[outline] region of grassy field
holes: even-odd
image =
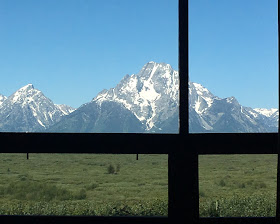
[[[31,154],[28,161],[25,154],[0,154],[0,214],[11,214],[15,215],[26,214],[53,215],[140,215],[151,216],[156,215],[167,216],[168,190],[168,164],[167,155],[139,155],[139,160],[136,160],[136,155],[72,154]]]
[[[26,154],[0,154],[0,214],[15,215],[107,215],[168,216],[168,155],[139,155],[139,160],[136,160],[136,155],[73,154],[30,154],[30,159],[26,161]],[[275,216],[276,184],[276,176],[277,156],[273,155],[213,155],[199,157],[199,174],[200,216],[205,217],[232,216]]]
[[[205,217],[253,217],[257,216],[261,217],[272,216],[276,216],[276,197],[277,175],[277,155],[205,155],[199,157],[199,179],[200,211],[200,216]]]

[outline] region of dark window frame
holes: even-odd
[[[109,134],[103,133],[97,134],[37,133],[0,133],[0,138],[1,146],[0,153],[43,153],[101,153],[134,154],[168,154],[168,183],[169,187],[168,194],[169,200],[168,217],[100,217],[48,216],[0,216],[0,223],[7,223],[13,222],[20,223],[94,223],[120,223],[124,224],[139,223],[163,224],[168,223],[196,223],[207,224],[234,223],[275,224],[280,222],[280,200],[279,196],[280,188],[279,184],[277,184],[277,217],[253,218],[199,218],[198,172],[198,156],[208,154],[278,154],[278,160],[280,159],[279,154],[279,143],[280,138],[278,133],[258,133],[204,134],[192,134],[188,133],[189,127],[188,120],[189,116],[188,107],[188,89],[186,84],[189,81],[188,76],[188,0],[179,0],[179,76],[180,80],[179,85],[180,101],[179,118],[180,116],[179,134]],[[280,181],[279,172],[280,165],[278,164],[277,183]],[[278,17],[279,15],[279,0],[278,1]],[[278,19],[278,31],[279,29],[279,17]]]

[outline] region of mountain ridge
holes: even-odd
[[[174,70],[171,65],[164,63],[158,63],[151,61],[144,65],[137,74],[125,75],[117,85],[113,88],[105,89],[100,92],[89,102],[75,109],[68,106],[55,104],[40,91],[34,88],[33,84],[29,84],[21,88],[9,97],[0,96],[0,131],[9,130],[2,127],[9,126],[13,132],[12,126],[23,127],[19,131],[75,132],[128,132],[141,133],[145,132],[154,133],[178,133],[179,125],[179,78],[178,71]],[[254,108],[246,107],[239,104],[238,100],[234,97],[219,98],[213,94],[206,88],[199,83],[189,82],[189,122],[190,132],[196,132],[200,133],[211,132],[277,132],[279,113],[278,109]],[[24,130],[24,123],[20,126],[18,122],[13,124],[4,121],[12,115],[14,120],[21,113],[20,119],[26,121]]]

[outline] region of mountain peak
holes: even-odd
[[[158,75],[163,76],[168,73],[168,74],[172,74],[174,72],[173,69],[170,64],[164,63],[165,62],[158,63],[153,61],[149,61],[151,62],[146,63],[142,68],[137,75],[139,77],[141,77],[145,79],[149,79],[149,78],[154,76],[158,77]]]
[[[42,94],[41,91],[38,90],[34,88],[35,87],[31,84],[27,84],[19,89],[8,98],[14,103],[21,103],[25,101],[31,97],[40,93],[41,94]]]
[[[234,104],[239,105],[239,103],[235,97],[233,96],[229,97],[226,98],[227,103],[231,103]]]
[[[65,105],[56,105],[39,90],[34,88],[33,84],[27,84],[19,89],[1,103],[0,99],[0,131],[17,132],[25,132],[42,131],[51,125],[58,121],[64,116],[74,111],[74,108],[69,107]]]
[[[34,88],[33,84],[28,84],[26,85],[19,89],[19,90],[26,91],[33,89],[34,89]]]
[[[149,62],[145,64],[147,65],[144,65],[144,67],[147,66],[161,66],[165,67],[166,66],[171,67],[171,65],[164,62],[159,62],[159,63],[152,61]]]

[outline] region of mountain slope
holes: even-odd
[[[67,115],[73,112],[75,109],[67,105],[63,104],[55,104],[56,107],[65,115]]]
[[[5,132],[32,132],[43,131],[49,126],[55,123],[61,119],[61,117],[65,115],[65,110],[64,112],[49,99],[40,91],[34,88],[32,84],[28,84],[18,90],[13,94],[6,99],[0,106],[0,131]]]
[[[144,132],[144,130],[141,123],[132,113],[119,103],[115,102],[103,102],[99,104],[95,102],[91,102],[83,105],[72,113],[67,116],[63,118],[58,122],[45,131],[50,132],[60,132],[81,133],[85,132],[86,133],[134,133]]]

